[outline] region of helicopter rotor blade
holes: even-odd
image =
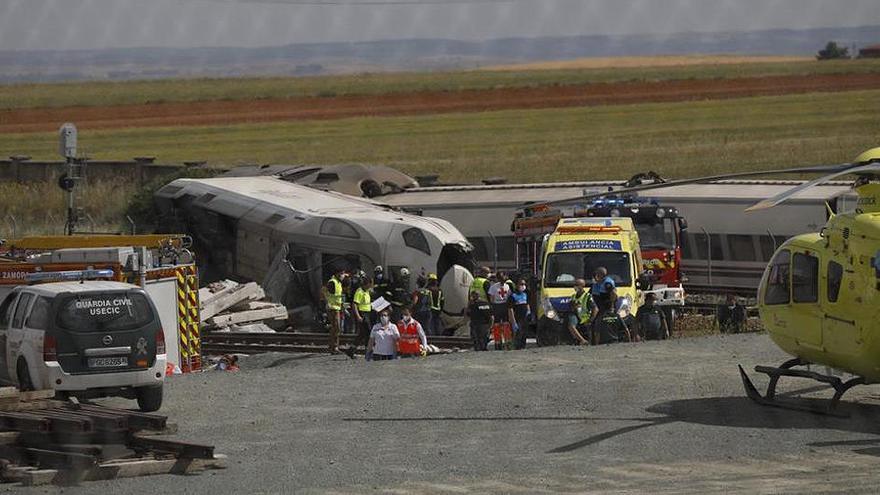
[[[761,201],[751,206],[744,211],[748,212],[755,211],[771,208],[811,188],[839,177],[851,174],[861,174],[870,173],[875,174],[880,172],[880,163],[870,163],[862,165],[853,165],[842,170],[837,171],[812,180],[787,190],[773,197]]]
[[[623,194],[695,184],[708,183],[723,180],[757,177],[770,175],[819,173],[828,174],[851,168],[855,165],[847,163],[848,164],[824,165],[782,169],[736,173],[675,180],[620,188],[609,191],[598,192],[541,203],[542,204],[551,205],[581,200],[588,200],[611,195]]]

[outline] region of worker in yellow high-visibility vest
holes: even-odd
[[[331,354],[339,354],[339,338],[341,322],[341,315],[343,304],[343,290],[342,277],[344,270],[341,268],[336,268],[327,283],[324,290],[327,307],[327,313],[330,326],[328,347]]]
[[[368,277],[363,277],[359,286],[354,292],[352,304],[352,313],[355,321],[356,335],[353,342],[345,352],[350,358],[354,358],[354,354],[358,346],[362,344],[366,346],[368,342],[374,322],[372,307],[371,291],[373,286],[372,280]]]

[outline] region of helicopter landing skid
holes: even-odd
[[[838,377],[822,374],[807,370],[792,369],[796,366],[810,365],[797,357],[784,363],[778,367],[760,366],[755,367],[756,372],[767,374],[770,378],[765,395],[761,395],[749,378],[742,366],[738,366],[746,393],[750,399],[762,405],[803,411],[820,414],[842,417],[847,416],[836,412],[837,407],[842,396],[851,388],[857,385],[865,384],[865,379],[861,377],[853,378],[844,382]],[[812,379],[829,385],[835,389],[835,394],[825,408],[810,407],[793,403],[779,401],[775,399],[776,386],[781,376],[788,376]]]

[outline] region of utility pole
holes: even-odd
[[[64,123],[59,130],[59,152],[66,162],[66,172],[62,174],[58,181],[59,187],[67,192],[67,219],[65,227],[65,235],[72,235],[75,233],[78,217],[75,201],[75,196],[74,191],[77,181],[81,179],[80,174],[81,165],[76,161],[77,143],[77,130],[75,125],[71,123]]]

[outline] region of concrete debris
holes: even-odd
[[[263,321],[282,321],[288,319],[288,311],[285,306],[267,301],[265,292],[257,283],[253,282],[242,284],[229,280],[219,281],[199,289],[200,303],[200,321],[209,329],[213,331],[244,331],[256,333],[269,332],[275,332]]]
[[[257,301],[265,298],[265,292],[257,283],[253,282],[242,284],[229,280],[224,281],[211,284],[208,287],[200,289],[199,293],[200,299],[200,321],[205,322],[210,318],[241,303],[249,301]]]

